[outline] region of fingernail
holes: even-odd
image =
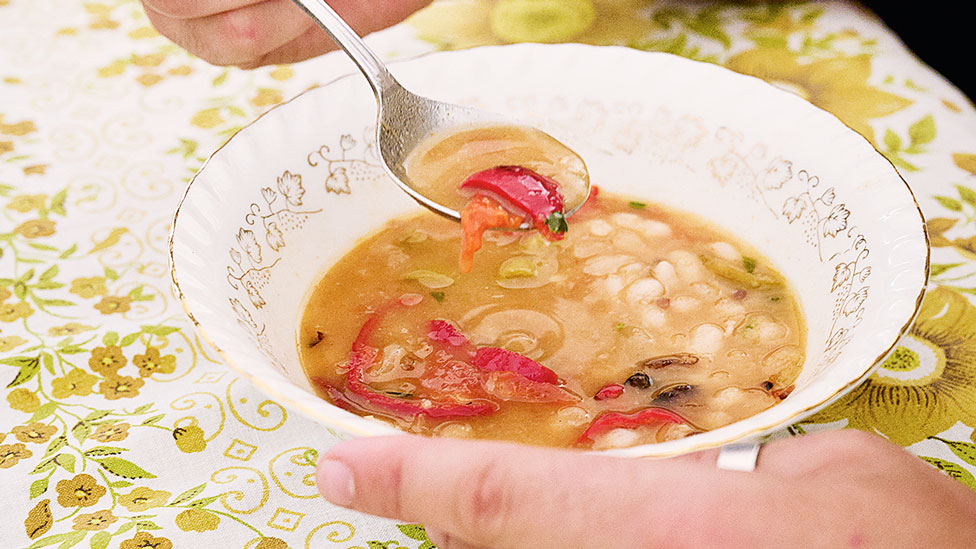
[[[354,479],[350,468],[340,461],[329,459],[322,459],[317,466],[317,486],[320,493],[324,498],[334,504],[347,507],[352,503],[355,493]]]

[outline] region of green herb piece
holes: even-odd
[[[620,332],[624,330],[626,326],[623,322],[617,322],[615,326],[616,331]]]
[[[528,256],[515,256],[504,261],[500,266],[498,272],[499,277],[503,279],[522,278],[536,277],[540,266],[540,260],[534,257]]]
[[[647,207],[647,204],[642,202],[634,201],[629,202],[629,207],[636,209],[643,209]]]
[[[422,285],[428,288],[437,289],[447,287],[454,283],[454,279],[443,274],[428,270],[416,270],[406,274],[403,278],[409,280],[415,280]]]
[[[754,258],[743,256],[743,265],[746,271],[751,274],[755,271],[757,264],[756,260]]]
[[[546,224],[550,231],[554,233],[564,233],[568,231],[568,224],[564,215],[562,212],[557,211],[550,214],[546,220]]]
[[[392,391],[384,391],[384,393],[392,397],[397,398],[409,398],[413,396],[413,394],[408,392]]]
[[[445,297],[445,293],[440,291],[436,291],[434,292],[430,292],[431,297],[433,297],[438,303],[442,303],[444,301]]]
[[[707,269],[717,275],[746,288],[754,289],[781,284],[783,282],[773,275],[766,273],[757,273],[748,271],[745,266],[740,266],[738,263],[720,258],[708,256],[700,256],[700,260]],[[755,270],[754,264],[752,269]]]
[[[772,296],[770,299],[770,301],[777,302],[781,300],[781,297],[779,296]]]

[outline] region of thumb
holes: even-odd
[[[419,523],[475,546],[508,547],[610,547],[685,546],[703,536],[702,523],[722,529],[722,508],[726,508],[732,491],[740,503],[744,501],[757,476],[716,470],[713,455],[701,459],[653,460],[608,457],[599,455],[494,442],[397,436],[359,439],[342,443],[323,455],[318,464],[317,481],[321,494],[333,503],[364,512]],[[734,528],[749,527],[736,518]],[[769,523],[755,525],[765,529]]]

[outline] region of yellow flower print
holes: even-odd
[[[442,49],[458,49],[515,42],[574,42],[598,45],[625,45],[644,38],[652,24],[643,12],[652,1],[644,0],[441,0],[418,12],[408,19],[408,24],[417,29],[419,37]]]
[[[131,309],[132,298],[128,296],[104,296],[100,302],[94,305],[94,308],[106,315],[118,313],[125,313]]]
[[[22,213],[26,213],[44,208],[47,202],[48,196],[44,194],[25,194],[14,196],[11,200],[5,207]],[[3,152],[1,147],[0,152]]]
[[[55,487],[58,494],[58,503],[63,507],[87,507],[95,505],[101,497],[105,495],[107,491],[104,487],[98,485],[96,479],[90,475],[82,473],[77,475],[71,479],[60,480]]]
[[[5,322],[13,322],[19,319],[26,318],[32,315],[34,311],[28,303],[24,302],[19,302],[17,303],[0,303],[0,321]]]
[[[94,330],[93,326],[72,322],[70,322],[62,326],[51,327],[48,331],[48,335],[58,337],[62,337],[72,335],[76,335],[87,331]]]
[[[104,530],[119,519],[114,516],[110,510],[102,510],[94,513],[77,515],[73,520],[73,530],[96,531]]]
[[[88,437],[103,443],[122,441],[127,438],[129,429],[131,425],[125,422],[101,425]]]
[[[3,115],[0,113],[0,134],[3,134],[17,136],[23,136],[38,130],[32,121],[23,121],[12,124],[7,124],[3,123]]]
[[[206,447],[206,442],[203,430],[194,424],[189,426],[174,429],[173,434],[178,449],[185,453],[193,453],[203,451]]]
[[[107,293],[106,282],[106,278],[101,276],[85,277],[74,279],[71,283],[70,292],[85,298],[91,298],[97,295],[103,295]]]
[[[27,443],[41,444],[49,441],[52,435],[57,432],[57,427],[38,422],[35,422],[25,426],[16,426],[10,431],[19,441]]]
[[[250,101],[253,105],[258,107],[275,105],[283,101],[283,96],[281,91],[268,88],[259,88],[255,97],[253,97]]]
[[[784,49],[758,48],[734,55],[726,63],[727,67],[738,72],[759,77],[800,95],[815,105],[833,114],[846,124],[872,142],[876,138],[868,119],[886,116],[906,107],[912,103],[909,99],[871,87],[867,81],[871,74],[871,58],[867,55],[821,59],[803,64],[799,63],[795,54]]]
[[[868,431],[877,431],[899,445],[907,446],[943,432],[960,421],[971,427],[976,426],[976,309],[964,296],[943,287],[937,287],[926,295],[914,325],[892,353],[871,377],[837,402],[808,420],[814,422],[827,422],[848,419],[850,427]]]
[[[114,346],[100,347],[93,348],[88,363],[92,371],[108,376],[115,376],[119,370],[127,364],[127,360],[119,346]]]
[[[0,353],[9,351],[27,342],[27,340],[19,336],[9,336],[7,337],[0,338]]]
[[[273,79],[277,81],[284,81],[289,79],[294,76],[294,70],[288,65],[279,65],[269,72],[269,76]]]
[[[956,166],[972,175],[976,175],[976,154],[970,153],[957,152],[952,154],[953,161]]]
[[[0,302],[4,301],[13,295],[11,291],[4,287],[0,287]]]
[[[14,151],[14,145],[12,141],[0,141],[0,155],[5,154],[3,153]]]
[[[11,408],[20,411],[27,413],[33,413],[41,405],[38,396],[31,390],[22,387],[12,390],[7,396],[7,401]]]
[[[288,549],[287,543],[283,540],[279,538],[273,537],[265,537],[260,540],[254,549]]]
[[[193,531],[202,532],[216,529],[219,523],[219,516],[209,511],[202,509],[191,508],[181,512],[176,516],[175,521],[176,525],[183,531]]]
[[[135,488],[127,494],[119,496],[118,502],[130,512],[135,513],[140,513],[152,508],[160,507],[166,504],[171,495],[169,491],[159,491],[140,486]]]
[[[176,76],[185,76],[191,74],[193,71],[192,67],[188,65],[180,65],[167,70],[168,74]]]
[[[163,80],[163,76],[157,74],[149,73],[144,73],[137,77],[136,80],[138,83],[145,87],[150,87],[157,84]]]
[[[119,549],[173,549],[173,544],[169,539],[162,537],[157,537],[153,536],[147,532],[143,531],[136,533],[133,538],[128,539],[121,542]]]
[[[97,73],[99,77],[104,78],[120,75],[124,73],[127,66],[127,62],[123,60],[115,60],[109,64],[98,69]]]
[[[139,375],[142,377],[147,377],[152,375],[157,372],[164,374],[172,373],[175,369],[175,363],[176,359],[174,355],[166,355],[160,356],[159,350],[154,347],[148,347],[146,354],[138,354],[133,357],[133,364],[139,368]]]
[[[60,399],[67,398],[71,396],[86,396],[92,394],[94,385],[99,379],[95,376],[90,374],[79,368],[72,370],[62,377],[52,379],[52,395],[56,398]]]
[[[33,455],[31,451],[27,449],[24,443],[6,444],[0,445],[0,468],[10,468],[17,464],[22,459],[30,458]]]
[[[22,168],[22,172],[26,175],[44,175],[46,171],[47,165],[43,164],[36,165],[26,166]]]
[[[133,54],[130,60],[131,64],[141,67],[156,67],[162,64],[166,57],[165,53],[151,53],[153,54],[139,55]]]
[[[25,531],[29,539],[35,539],[45,534],[52,526],[54,521],[50,509],[50,499],[44,499],[37,504],[32,508],[24,522]]]
[[[134,398],[139,394],[139,390],[144,384],[143,379],[125,376],[120,376],[116,377],[111,377],[106,379],[99,384],[98,391],[108,400],[116,400],[124,398]]]
[[[224,118],[220,114],[220,108],[208,108],[197,112],[191,119],[190,123],[195,126],[205,129],[213,128],[225,122]]]
[[[89,28],[95,30],[110,30],[118,28],[120,25],[120,23],[111,19],[107,18],[98,18],[89,23]]]
[[[55,222],[47,219],[37,219],[23,222],[14,229],[15,233],[19,234],[28,239],[38,238],[52,235],[55,231]]]

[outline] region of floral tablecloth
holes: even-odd
[[[5,387],[0,409],[0,484],[4,489],[0,538],[4,547],[168,548],[173,547],[432,547],[422,528],[334,508],[317,497],[312,475],[317,455],[333,441],[322,428],[267,398],[234,375],[196,335],[170,291],[166,250],[172,213],[187,180],[210,152],[261,112],[319,82],[323,67],[346,61],[334,55],[294,65],[246,71],[208,66],[153,32],[136,1],[0,0],[0,376]],[[932,283],[914,327],[871,378],[834,406],[789,430],[791,434],[844,426],[879,432],[976,490],[976,113],[971,102],[916,59],[872,15],[845,1],[778,5],[636,0],[442,0],[402,25],[369,38],[387,59],[436,50],[520,41],[574,41],[670,52],[761,77],[804,96],[866,136],[896,165],[917,194],[927,218],[933,246]],[[531,10],[549,5],[550,18],[531,17]]]

